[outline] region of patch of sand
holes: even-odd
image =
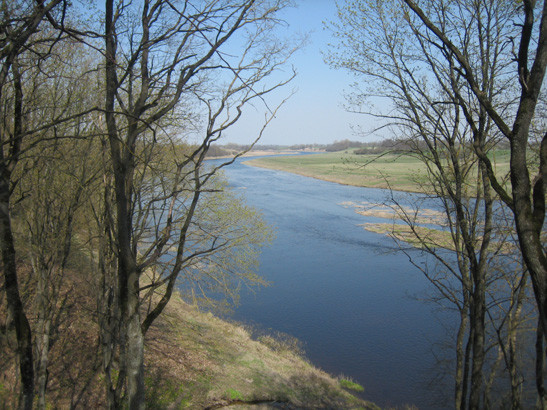
[[[365,201],[358,203],[347,201],[338,204],[347,208],[354,208],[355,212],[361,215],[393,220],[406,220],[421,224],[436,224],[443,225],[446,221],[445,213],[426,208],[415,209],[410,207],[396,206],[395,205],[391,206],[383,204],[377,204]]]

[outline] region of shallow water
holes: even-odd
[[[366,387],[363,397],[382,406],[413,404],[423,408],[434,408],[428,386],[434,374],[435,360],[431,351],[432,344],[443,340],[444,331],[431,306],[416,299],[430,290],[421,273],[409,262],[408,257],[396,250],[391,239],[379,234],[368,232],[358,225],[367,222],[386,222],[381,219],[359,215],[350,207],[343,207],[342,202],[385,202],[389,193],[384,190],[345,186],[286,173],[247,166],[238,161],[225,171],[231,186],[243,193],[248,203],[262,211],[266,220],[276,228],[276,241],[261,254],[259,273],[273,284],[255,293],[242,291],[240,304],[231,317],[236,320],[287,333],[302,341],[308,358],[316,365],[332,374],[348,376]],[[399,201],[412,204],[419,196],[401,193]],[[425,258],[416,250],[412,256],[423,263]]]

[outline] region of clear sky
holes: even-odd
[[[359,125],[366,129],[367,118],[362,115],[348,113],[343,107],[344,101],[343,93],[348,90],[352,77],[344,71],[331,69],[323,60],[322,52],[326,51],[331,34],[323,28],[323,21],[336,19],[336,6],[334,0],[296,0],[297,7],[289,9],[282,15],[289,25],[284,35],[309,33],[309,43],[293,57],[292,63],[298,72],[297,78],[283,91],[288,95],[293,88],[296,92],[280,110],[263,135],[260,144],[274,144],[285,145],[319,143],[327,144],[337,140],[347,139],[369,141],[378,138],[358,136],[354,128]],[[251,110],[239,123],[227,133],[224,142],[249,143],[260,129],[260,120],[264,116]]]

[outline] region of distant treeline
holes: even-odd
[[[291,150],[300,151],[309,150],[309,151],[313,150],[318,151],[326,149],[327,145],[323,144],[305,144],[285,145],[261,144],[253,146],[253,150],[258,151],[270,151]],[[248,151],[251,147],[250,145],[242,144],[228,143],[223,145],[214,145],[210,147],[208,154],[211,157],[230,156],[244,151]]]
[[[354,149],[354,153],[358,155],[373,154],[379,154],[387,151],[398,152],[406,152],[411,150],[414,148],[411,142],[407,141],[391,139],[386,139],[379,141],[368,142],[354,141],[343,139],[345,140],[335,141],[331,144],[325,146],[325,151],[329,152],[346,151],[344,150]]]
[[[359,155],[374,154],[380,154],[389,151],[395,153],[402,153],[412,151],[416,149],[417,145],[421,145],[421,141],[411,140],[399,140],[390,138],[379,141],[367,142],[351,141],[347,139],[335,142],[326,146],[325,150],[329,152],[343,151],[350,149],[355,149],[353,153]]]
[[[379,141],[368,142],[354,141],[347,139],[334,141],[332,144],[308,144],[284,145],[275,145],[271,144],[267,145],[254,145],[253,150],[277,151],[282,150],[293,150],[300,151],[308,150],[333,152],[342,151],[353,149],[355,154],[359,155],[374,154],[380,154],[389,151],[393,153],[397,153],[412,152],[426,149],[425,144],[422,140],[410,139],[393,139],[390,138]],[[213,157],[227,156],[234,155],[240,152],[250,150],[250,145],[227,143],[229,144],[211,146],[208,156]],[[508,143],[504,141],[497,144],[498,149],[508,149]]]
[[[354,141],[347,139],[342,140],[337,140],[330,144],[307,144],[285,145],[255,145],[252,150],[311,150],[332,152],[343,151],[351,149],[357,149],[353,152],[357,154],[372,154],[381,153],[387,151],[408,151],[413,149],[412,145],[406,142],[392,139],[387,139],[380,141],[368,142]],[[211,156],[217,156],[228,155],[250,149],[250,145],[229,143],[224,145],[212,147]]]

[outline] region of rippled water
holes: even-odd
[[[428,384],[432,379],[435,363],[431,350],[432,344],[442,340],[444,333],[438,319],[432,312],[432,307],[416,299],[428,291],[428,286],[421,273],[411,265],[406,256],[395,251],[393,242],[385,236],[365,231],[359,224],[367,222],[386,222],[375,218],[359,215],[350,207],[341,206],[343,202],[385,202],[388,194],[385,190],[350,187],[281,172],[251,167],[239,162],[227,168],[226,174],[231,185],[245,194],[248,203],[261,210],[269,223],[275,226],[277,235],[275,242],[263,251],[260,260],[260,274],[274,284],[255,293],[242,292],[240,303],[232,317],[239,321],[256,324],[263,328],[287,333],[300,339],[310,360],[319,367],[335,375],[345,374],[366,387],[363,397],[382,406],[412,404],[425,408],[433,408]],[[400,201],[410,203],[417,199],[415,195],[401,194]],[[414,257],[424,258],[416,251]]]

